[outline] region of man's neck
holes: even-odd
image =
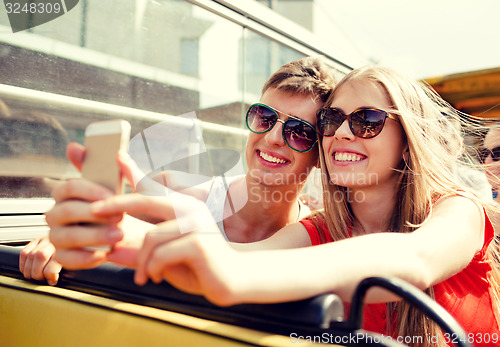
[[[258,184],[249,183],[245,180],[239,180],[230,185],[228,196],[225,203],[225,210],[224,229],[229,241],[242,243],[259,241],[267,238],[271,236],[277,231],[287,225],[298,221],[300,212],[300,206],[298,202],[298,196],[300,192],[300,187],[296,185],[292,186],[266,186]],[[241,199],[234,198],[245,194],[249,197],[243,205]],[[233,214],[229,205],[231,200],[236,212]]]

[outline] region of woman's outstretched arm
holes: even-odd
[[[148,278],[156,282],[165,279],[179,288],[188,292],[203,295],[216,304],[229,305],[247,302],[260,303],[280,302],[301,299],[327,292],[335,292],[348,302],[356,286],[362,279],[372,276],[397,276],[423,289],[440,282],[464,269],[483,244],[484,222],[484,212],[470,199],[455,196],[442,199],[435,204],[432,214],[425,224],[413,233],[381,233],[362,236],[314,247],[280,250],[261,250],[253,252],[239,252],[227,244],[219,234],[216,224],[205,214],[199,212],[205,207],[192,201],[191,211],[199,211],[185,214],[181,223],[173,220],[158,225],[154,232],[148,234],[139,253],[135,280],[139,284],[144,284]],[[110,204],[99,202],[93,213],[103,213],[118,200],[109,200]],[[188,234],[179,234],[179,225],[183,223],[188,223],[198,231]],[[380,292],[369,297],[369,301],[385,301],[395,299]]]

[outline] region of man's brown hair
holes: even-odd
[[[274,73],[266,82],[263,87],[262,94],[270,88],[273,88],[297,94],[301,94],[312,95],[319,98],[324,103],[330,95],[333,88],[337,82],[334,69],[327,65],[320,56],[313,57],[305,57],[285,64]]]

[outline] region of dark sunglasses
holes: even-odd
[[[305,121],[290,115],[284,114],[289,118],[284,121],[279,118],[278,111],[264,104],[257,103],[252,105],[251,105],[246,114],[246,124],[249,130],[255,133],[260,134],[265,133],[271,130],[277,122],[283,123],[282,131],[282,135],[285,142],[291,149],[301,153],[309,152],[315,145],[317,141],[317,133],[315,127]]]
[[[399,122],[399,120],[388,112],[379,109],[371,108],[361,108],[356,110],[349,115],[345,115],[341,110],[334,108],[321,108],[317,114],[317,128],[319,133],[323,136],[333,136],[347,118],[349,121],[349,126],[351,131],[355,136],[366,139],[372,138],[380,134],[384,126],[386,118],[390,118]]]
[[[494,162],[496,162],[500,160],[500,146],[498,147],[496,147],[491,150],[487,148],[482,148],[479,152],[479,158],[482,164],[483,163],[484,163],[488,156],[491,155]]]

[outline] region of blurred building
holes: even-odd
[[[454,74],[430,78],[426,80],[442,97],[457,109],[468,114],[485,120],[500,119],[500,68],[494,68]]]
[[[472,133],[465,131],[464,136],[467,144],[477,149],[482,146],[488,127],[491,123],[500,121],[500,68],[488,69],[459,73],[425,79],[442,97],[445,100],[458,110],[464,113],[463,117],[466,121],[485,126],[481,132]],[[474,156],[476,153],[469,153]]]

